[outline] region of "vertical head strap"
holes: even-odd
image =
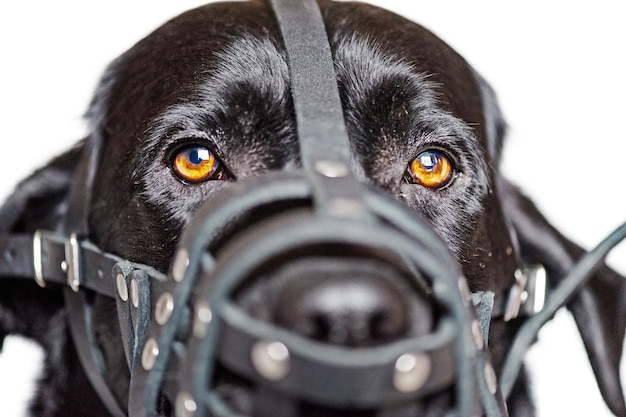
[[[125,414],[101,373],[102,361],[98,359],[99,353],[93,335],[92,323],[89,317],[91,308],[86,300],[86,295],[84,291],[79,291],[81,271],[83,267],[78,257],[78,239],[89,239],[89,209],[92,199],[92,191],[101,153],[102,139],[100,135],[95,133],[85,140],[82,153],[70,193],[68,210],[65,219],[63,232],[70,237],[66,244],[66,252],[71,263],[68,267],[68,283],[71,288],[64,288],[64,295],[70,331],[79,359],[88,378],[102,402],[112,416],[121,417]]]
[[[93,134],[83,141],[83,150],[79,162],[70,193],[68,210],[65,220],[64,230],[66,234],[74,233],[83,239],[89,236],[88,218],[89,212],[89,207],[91,203],[92,191],[95,175],[97,171],[99,159],[101,151],[102,141],[98,134]]]
[[[361,194],[361,186],[350,170],[350,152],[348,135],[345,124],[331,49],[319,6],[315,0],[269,0],[271,6],[276,16],[286,49],[297,127],[303,169],[312,186],[316,208],[332,214],[349,215],[362,213]]]

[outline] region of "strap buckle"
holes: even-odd
[[[65,271],[67,275],[67,283],[74,292],[78,292],[81,280],[80,267],[80,244],[76,233],[72,232],[67,240],[65,244]]]
[[[509,321],[518,317],[522,313],[529,315],[536,314],[544,307],[547,284],[547,274],[543,265],[539,264],[535,264],[523,267],[515,271],[515,277],[516,281],[515,285],[511,288],[505,310],[504,321]]]
[[[46,283],[43,274],[42,244],[42,239],[43,233],[41,230],[37,230],[34,234],[33,241],[33,263],[34,279],[38,286],[42,288],[46,288]]]
[[[32,247],[32,262],[34,279],[39,287],[44,288],[48,285],[45,276],[47,275],[49,281],[57,283],[61,283],[62,279],[61,270],[66,276],[66,283],[74,292],[78,292],[81,282],[80,257],[81,247],[76,233],[71,233],[68,239],[64,239],[54,233],[42,230],[38,230],[33,234]],[[60,262],[61,271],[50,270],[51,267],[60,265],[56,262]],[[46,270],[44,274],[44,267]]]

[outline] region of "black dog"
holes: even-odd
[[[181,231],[197,207],[231,182],[271,170],[295,170],[300,167],[287,64],[275,21],[265,3],[255,2],[216,4],[191,11],[168,23],[116,60],[105,74],[89,112],[93,135],[103,137],[104,149],[97,173],[89,219],[92,241],[105,251],[167,271]],[[583,251],[554,230],[529,201],[499,174],[499,164],[505,129],[493,92],[461,57],[428,31],[393,14],[362,4],[320,2],[333,52],[355,166],[362,180],[389,192],[427,218],[457,258],[472,290],[491,290],[499,297],[508,292],[516,269],[523,263],[543,263],[553,286],[560,281]],[[37,340],[46,350],[45,373],[32,406],[33,416],[106,415],[82,370],[68,334],[62,295],[53,289],[39,290],[34,283],[0,280],[0,335],[18,333]],[[605,398],[616,414],[625,415],[617,373],[626,322],[626,293],[623,279],[605,267],[569,306],[576,319]],[[67,198],[82,146],[82,142],[23,182],[0,211],[2,232],[33,232],[38,229],[56,230],[65,214]],[[97,297],[97,341],[106,362],[105,377],[121,404],[127,404],[129,377],[116,326],[114,302]],[[495,366],[499,370],[522,319],[492,322],[489,343]],[[507,403],[512,416],[529,416],[535,414],[524,374]],[[184,162],[190,152],[201,152],[215,158],[210,170],[199,175],[188,170]],[[423,175],[433,160],[440,165],[439,175]]]

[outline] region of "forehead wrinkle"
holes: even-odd
[[[218,113],[228,109],[232,104],[229,99],[234,91],[255,89],[250,93],[260,93],[269,100],[268,106],[274,103],[282,103],[289,95],[288,68],[284,55],[269,39],[256,37],[247,33],[239,37],[235,38],[221,50],[214,54],[215,64],[211,69],[197,75],[188,86],[184,87],[180,99],[181,103],[177,103],[169,107],[158,119],[164,119],[170,116],[182,116],[173,118],[181,122],[198,120],[184,117],[186,112],[193,112],[194,108],[208,118],[216,117]]]
[[[426,74],[418,73],[410,63],[383,50],[381,46],[368,38],[354,35],[336,41],[335,53],[335,62],[340,88],[343,98],[347,121],[353,123],[352,135],[353,147],[374,145],[373,141],[387,141],[391,138],[400,139],[413,129],[414,117],[422,112],[418,110],[431,111],[436,107],[435,83],[430,82]]]
[[[388,83],[393,84],[397,93],[401,93],[403,89],[410,88],[419,93],[412,99],[419,99],[418,103],[412,104],[427,105],[435,104],[437,100],[436,88],[438,83],[430,81],[428,74],[418,72],[414,66],[403,58],[384,50],[382,46],[368,37],[354,35],[349,37],[338,40],[334,52],[335,65],[340,85],[350,94],[352,99],[367,99],[370,94],[379,92],[381,85]]]
[[[222,50],[216,53],[216,65],[215,70],[211,71],[199,87],[197,95],[203,101],[215,101],[223,107],[230,105],[226,99],[234,88],[248,88],[252,86],[272,102],[280,102],[284,101],[289,92],[288,79],[288,67],[285,56],[269,38],[260,38],[250,35],[243,35],[242,37],[236,38]]]

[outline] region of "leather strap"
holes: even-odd
[[[294,105],[302,164],[307,178],[312,184],[315,204],[318,209],[336,215],[362,215],[364,211],[362,202],[363,186],[354,176],[350,169],[350,148],[331,50],[323,20],[317,1],[269,0],[270,4],[279,24],[287,54],[291,88]]]
[[[63,230],[70,237],[69,242],[65,247],[65,266],[68,272],[67,281],[72,290],[64,289],[64,295],[70,331],[81,363],[93,387],[112,416],[121,417],[126,415],[115,398],[102,375],[103,364],[99,357],[98,349],[93,339],[93,331],[90,316],[91,307],[83,293],[78,292],[79,287],[92,286],[97,293],[110,297],[114,297],[112,282],[108,275],[114,265],[108,264],[107,256],[98,256],[94,259],[88,259],[92,251],[79,241],[89,239],[89,210],[91,206],[93,183],[99,164],[103,142],[103,137],[96,131],[85,142],[80,161],[74,174]],[[100,259],[107,265],[108,269],[99,269]],[[99,285],[102,277],[104,285]],[[80,283],[81,278],[86,284]]]
[[[78,354],[85,371],[100,398],[113,417],[122,417],[126,415],[118,404],[103,378],[101,373],[103,366],[102,361],[97,359],[98,355],[90,327],[91,308],[85,299],[86,293],[79,289],[85,289],[110,298],[115,298],[114,278],[111,276],[114,266],[123,259],[102,252],[91,243],[66,238],[57,233],[37,232],[34,236],[17,234],[7,235],[0,235],[0,252],[3,260],[0,264],[0,276],[18,279],[34,280],[42,287],[52,284],[64,287],[64,295],[72,337]],[[72,262],[74,270],[69,267]]]
[[[50,284],[68,286],[67,264],[66,253],[69,244],[67,239],[59,234],[47,232],[41,232],[34,235],[18,234],[0,235],[0,253],[4,262],[0,262],[0,276],[22,279],[35,280],[36,275],[40,276],[43,281],[38,282],[41,287]],[[77,242],[77,248],[80,260],[80,266],[81,270],[79,288],[83,288],[111,298],[115,298],[115,290],[111,273],[115,264],[123,260],[115,256],[102,252],[94,245],[88,242]],[[36,251],[37,245],[41,251]]]

